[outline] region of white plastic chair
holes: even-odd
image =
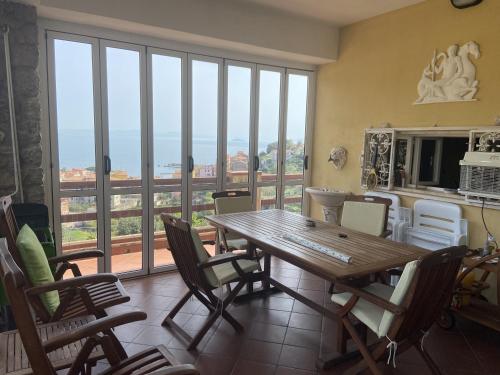
[[[387,229],[393,231],[390,237],[393,241],[404,242],[405,240],[405,235],[408,227],[411,226],[411,209],[403,207],[401,205],[399,196],[393,194],[378,192],[367,192],[363,195],[368,196],[374,196],[389,199],[393,202],[392,203],[389,209],[388,220],[388,227]]]
[[[407,239],[407,243],[422,247],[431,250],[438,250],[446,247],[464,245],[468,245],[468,221],[462,218],[462,211],[460,206],[455,204],[423,199],[416,201],[414,205],[413,222],[413,227],[408,228],[406,235]]]

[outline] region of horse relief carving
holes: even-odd
[[[478,86],[479,82],[476,78],[476,68],[470,58],[478,59],[480,55],[479,45],[475,42],[471,41],[459,47],[458,45],[451,45],[446,52],[439,53],[435,52],[430,64],[423,71],[422,76],[418,84],[418,98],[414,104],[420,104],[448,102],[473,101],[478,90]]]

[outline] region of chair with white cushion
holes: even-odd
[[[338,305],[339,328],[338,332],[337,351],[344,354],[346,350],[346,341],[349,335],[358,347],[363,357],[362,361],[349,370],[349,373],[358,373],[367,368],[377,375],[382,373],[376,365],[389,350],[389,362],[396,364],[396,355],[413,346],[417,349],[431,370],[433,374],[440,374],[438,368],[424,348],[424,338],[449,301],[462,260],[467,250],[465,246],[453,247],[430,253],[406,265],[399,282],[395,288],[383,284],[373,283],[362,289],[338,282],[335,288],[343,293],[332,295],[332,301]],[[351,319],[351,315],[377,335],[379,341],[369,348],[366,343],[365,335],[360,335]]]
[[[366,196],[374,196],[383,198],[390,199],[392,203],[389,208],[387,229],[392,231],[392,235],[390,237],[393,241],[404,242],[407,229],[411,224],[411,209],[403,207],[401,205],[400,199],[398,195],[380,192],[374,192],[370,191],[363,194]]]
[[[342,227],[377,236],[386,237],[391,234],[387,229],[388,216],[389,212],[389,208],[392,203],[392,201],[388,199],[379,197],[350,195],[344,200],[341,222]]]
[[[224,191],[218,192],[212,194],[215,204],[215,214],[225,214],[254,211],[253,210],[252,198],[250,192],[246,191]],[[247,241],[236,234],[218,228],[218,242],[220,245],[221,253],[229,251],[239,250],[243,250],[247,248]]]
[[[189,343],[187,349],[190,350],[194,349],[214,322],[220,316],[231,324],[236,331],[240,332],[244,329],[226,309],[230,305],[241,289],[247,283],[256,281],[259,274],[254,272],[259,269],[259,263],[246,253],[238,255],[231,253],[227,253],[211,256],[204,247],[201,240],[196,232],[192,230],[190,224],[183,220],[167,214],[162,214],[161,218],[165,226],[169,249],[180,274],[189,290],[169,313],[162,324],[167,326],[171,326],[179,330]],[[209,316],[199,332],[192,338],[172,321],[182,307],[193,295],[209,310]],[[238,284],[222,299],[222,287],[230,283]],[[213,291],[220,288],[220,295],[219,295]]]
[[[468,224],[467,220],[462,218],[462,211],[460,206],[456,204],[423,199],[415,201],[413,213],[413,226],[407,229],[407,243],[425,248],[431,250],[436,250],[451,246],[468,245]]]

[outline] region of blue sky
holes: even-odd
[[[81,129],[92,131],[94,126],[94,113],[91,45],[83,43],[55,40],[57,112],[59,129]],[[140,80],[139,71],[140,57],[138,52],[113,48],[106,48],[106,68],[108,89],[107,93],[109,126],[111,131],[138,131],[140,126]],[[181,115],[181,62],[179,58],[157,55],[153,55],[152,65],[153,91],[153,120],[155,133],[180,133]],[[192,120],[194,137],[216,139],[218,84],[218,65],[210,62],[193,61],[192,72]],[[230,66],[228,73],[228,140],[249,140],[248,125],[249,121],[251,72],[248,68]],[[279,112],[279,99],[280,75],[276,72],[262,71],[260,83],[259,114],[259,142],[277,141],[277,127]],[[305,100],[307,93],[307,77],[298,75],[289,76],[287,138],[297,140],[304,139]]]

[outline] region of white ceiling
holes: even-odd
[[[425,1],[423,0],[239,0],[266,6],[303,16],[314,18],[325,21],[336,26],[343,26],[411,5]]]

